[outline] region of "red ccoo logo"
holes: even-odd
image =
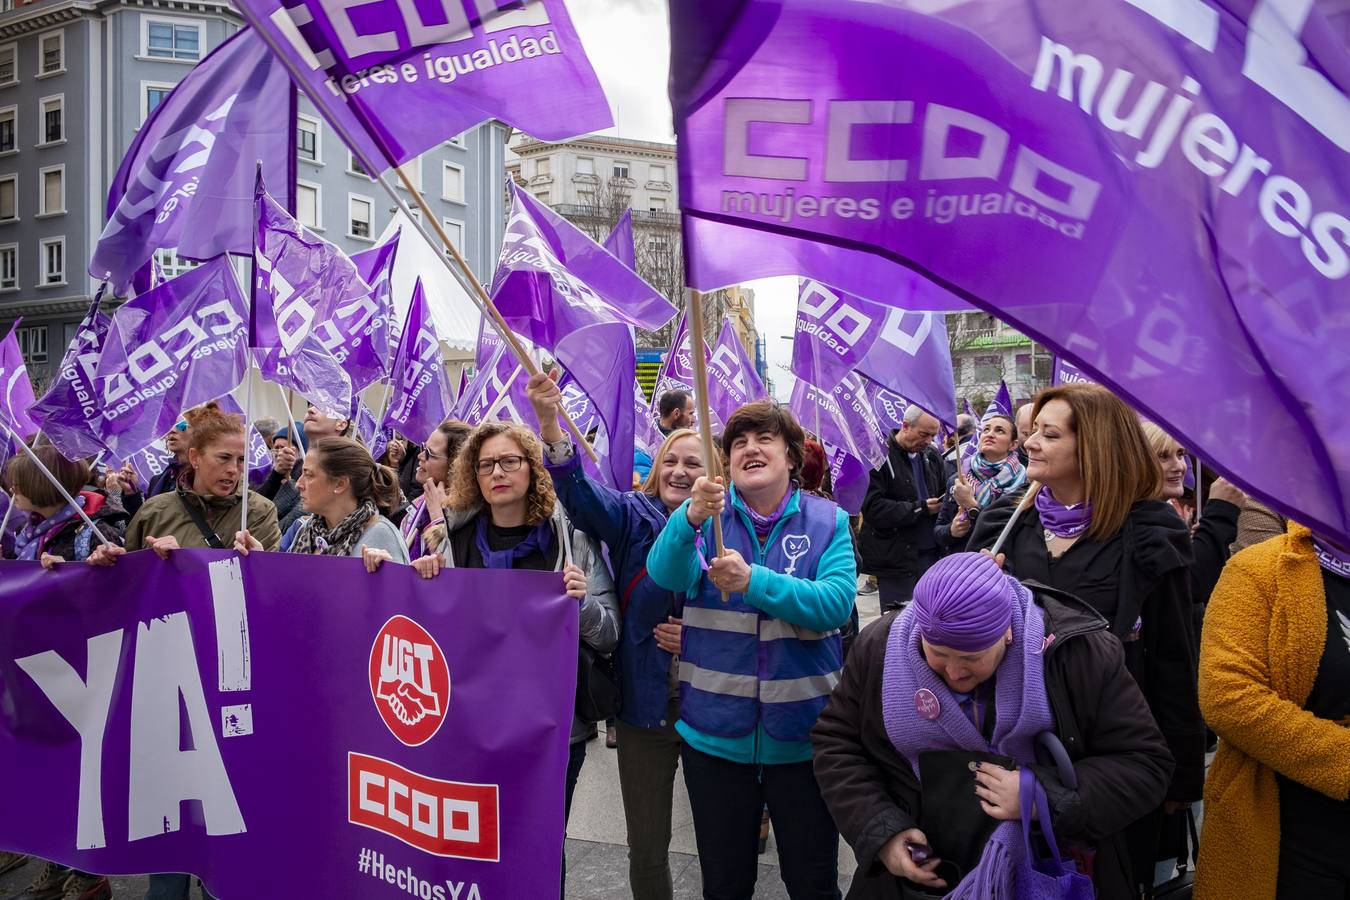
[[[422,626],[404,615],[390,617],[377,634],[370,654],[369,675],[372,696],[379,714],[393,735],[406,746],[419,746],[432,738],[443,723],[450,693],[450,677],[445,657],[438,644]]]

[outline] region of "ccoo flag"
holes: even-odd
[[[180,257],[203,260],[228,252],[248,254],[253,246],[253,187],[257,160],[271,184],[287,186],[280,199],[289,207],[294,174],[294,93],[284,69],[253,30],[246,27],[220,45],[192,69],[140,127],[112,182],[107,203],[108,222],[94,249],[88,269],[93,278],[109,281],[120,296],[158,248],[174,248]]]
[[[329,414],[345,413],[351,406],[352,380],[333,354],[360,333],[350,334],[354,322],[371,319],[378,310],[370,286],[363,280],[354,263],[336,247],[306,230],[270,197],[260,176],[256,183],[257,223],[254,297],[249,341],[264,377],[296,392]]]
[[[707,364],[708,386],[708,406],[715,416],[724,424],[737,409],[747,403],[768,398],[768,393],[753,364],[749,359],[731,320],[727,318],[724,322],[717,344]]]
[[[33,417],[60,452],[69,459],[77,459],[96,455],[105,449],[99,434],[99,422],[102,417],[101,406],[94,384],[95,371],[110,324],[110,317],[99,308],[104,292],[101,287],[63,357],[51,387],[33,407]]]
[[[941,420],[955,426],[955,391],[952,363],[944,316],[939,313],[909,311],[896,304],[873,302],[838,291],[816,281],[805,279],[800,282],[791,371],[818,386],[831,387],[853,370],[909,399]]]
[[[1350,53],[1341,23],[1326,3],[1124,2],[1117,0],[966,0],[960,3],[848,0],[694,0],[672,4],[671,96],[677,135],[689,283],[697,290],[770,274],[800,273],[867,298],[928,278],[932,310],[953,295],[997,316],[1079,366],[1270,505],[1350,544],[1350,420],[1338,412],[1350,403],[1350,307],[1344,302],[1350,270],[1350,95]],[[1224,385],[1221,395],[1195,387]]]
[[[454,404],[437,334],[419,280],[415,285],[408,315],[394,359],[391,375],[392,391],[381,427],[405,435],[418,444],[423,444],[436,428],[449,417]]]
[[[471,16],[461,0],[422,4],[398,0],[374,0],[349,8],[321,0],[241,0],[237,7],[282,55],[296,82],[327,120],[356,143],[350,149],[375,172],[407,161],[490,118],[500,120],[540,140],[555,141],[606,129],[613,124],[609,107],[562,0],[530,0],[517,10],[496,8],[523,4],[477,0]]]
[[[17,335],[21,319],[17,319],[0,345],[0,384],[3,388],[3,406],[0,410],[0,418],[17,439],[27,441],[37,434],[38,426],[31,416],[31,410],[35,403],[35,397]]]
[[[103,411],[99,435],[115,458],[124,458],[150,445],[174,426],[183,410],[218,397],[238,385],[246,372],[247,305],[232,272],[228,258],[223,256],[186,272],[123,305],[115,312],[93,380]]]

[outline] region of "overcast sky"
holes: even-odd
[[[631,139],[672,142],[674,138],[666,86],[669,57],[669,38],[665,0],[567,0],[567,6],[608,98],[617,124],[608,133]],[[786,367],[790,364],[791,346],[790,336],[795,316],[796,278],[780,278],[748,283],[756,292],[756,324],[766,341],[769,370],[778,399],[787,401],[793,380]]]

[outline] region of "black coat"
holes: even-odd
[[[1073,761],[1079,789],[1065,788],[1048,759],[1031,767],[1047,790],[1056,835],[1095,845],[1094,878],[1098,897],[1113,900],[1134,897],[1122,830],[1160,804],[1173,767],[1170,755],[1137,687],[1125,669],[1122,645],[1108,634],[1106,621],[1073,596],[1029,583],[1046,619],[1046,634],[1056,636],[1044,653],[1046,688],[1055,720],[1055,730]],[[814,770],[823,798],[859,863],[847,898],[898,899],[901,880],[890,875],[877,859],[881,847],[895,835],[918,824],[923,793],[910,765],[890,741],[885,728],[882,701],[885,651],[897,613],[891,613],[866,628],[858,639],[829,702],[813,730]]]
[[[874,576],[897,577],[914,574],[918,540],[921,530],[932,534],[937,516],[927,512],[925,504],[918,501],[908,454],[891,437],[887,462],[870,473],[868,486],[863,504],[859,546],[863,572]],[[923,452],[924,471],[928,498],[941,498],[945,491],[942,460],[934,448],[926,447]]]
[[[1172,508],[1161,501],[1147,500],[1134,504],[1121,530],[1100,544],[1106,548],[1119,541],[1119,567],[1114,571],[1090,571],[1077,585],[1055,583],[1056,587],[1074,592],[1106,618],[1117,638],[1126,639],[1138,619],[1143,621],[1137,640],[1126,642],[1126,664],[1143,693],[1177,764],[1166,799],[1185,802],[1200,801],[1204,782],[1205,730],[1198,703],[1197,664],[1191,593],[1192,550],[1188,530]],[[1053,583],[1040,517],[1032,504],[1020,517],[1003,547],[1007,569],[1019,579]],[[1021,496],[1005,496],[983,511],[968,542],[968,550],[991,548]]]

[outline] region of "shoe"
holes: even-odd
[[[64,892],[64,884],[73,872],[70,868],[51,861],[43,861],[43,865],[34,881],[27,886],[14,900],[60,900]]]
[[[767,845],[770,829],[770,818],[767,808],[762,812],[762,817],[758,842],[758,855],[764,855],[767,850]]]
[[[595,740],[599,737],[599,726],[597,723],[596,728],[590,731],[585,739],[588,742]]]
[[[605,744],[608,749],[616,749],[618,744],[617,735],[617,730],[615,726],[611,725],[606,727],[606,737]]]
[[[858,593],[862,595],[869,595],[877,593],[878,589],[877,581],[869,577],[864,583],[862,587],[858,589]]]
[[[32,858],[30,855],[6,851],[0,853],[0,874],[4,874],[19,868],[26,864]]]
[[[105,877],[76,871],[72,873],[66,880],[63,886],[63,892],[60,896],[60,900],[111,900],[113,894],[109,880]]]

